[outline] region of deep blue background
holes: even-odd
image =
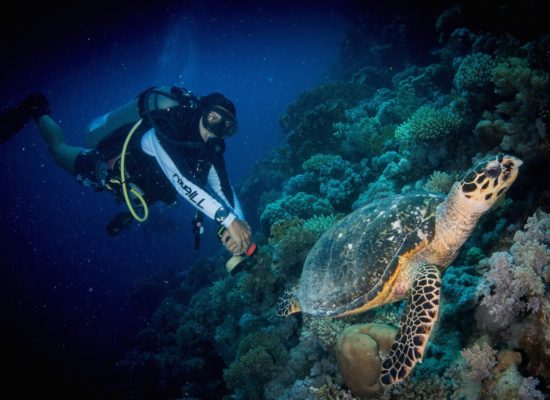
[[[135,2],[124,7],[103,2],[81,5],[84,9],[52,5],[16,5],[16,11],[2,16],[2,55],[0,101],[3,107],[14,104],[31,91],[42,91],[49,96],[53,117],[60,123],[70,144],[82,144],[82,133],[89,120],[124,103],[150,85],[182,85],[199,95],[220,90],[236,103],[240,129],[237,136],[228,140],[226,158],[231,179],[236,184],[250,173],[255,162],[284,141],[277,119],[298,94],[329,78],[327,70],[338,58],[338,47],[345,34],[345,10],[332,4],[303,3],[302,7],[281,7],[280,1],[270,5],[225,5],[215,2],[164,2]],[[175,209],[154,209],[147,226],[134,226],[114,239],[105,234],[105,226],[113,215],[124,207],[115,204],[111,196],[84,188],[53,163],[36,129],[31,123],[20,134],[0,147],[0,184],[2,188],[0,222],[1,288],[0,307],[3,345],[10,350],[4,360],[10,371],[5,379],[19,392],[61,393],[69,388],[93,397],[101,375],[124,350],[128,339],[145,322],[137,318],[128,296],[138,281],[172,270],[184,270],[199,254],[207,255],[219,247],[210,230],[200,254],[194,251],[190,231],[191,208],[186,203]],[[20,22],[8,30],[7,19]]]

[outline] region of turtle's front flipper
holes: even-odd
[[[393,384],[405,379],[417,362],[421,362],[425,347],[438,316],[441,280],[440,273],[437,267],[433,265],[423,265],[417,268],[410,292],[406,311],[402,318],[395,341],[392,345],[388,356],[382,364],[380,382],[384,385]]]

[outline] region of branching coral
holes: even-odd
[[[522,265],[530,266],[540,275],[544,266],[550,263],[550,215],[541,211],[528,218],[523,230],[516,232],[514,236],[514,243],[510,249],[516,263]]]
[[[506,128],[509,134],[504,136],[500,145],[503,150],[513,149],[525,157],[532,157],[546,149],[548,140],[546,133],[547,120],[544,116],[550,106],[550,72],[531,68],[527,60],[523,58],[513,57],[501,58],[493,70],[493,77],[496,93],[500,95],[502,100],[496,107],[496,112],[506,123]]]
[[[318,177],[315,173],[311,172],[304,172],[306,173],[296,175],[291,177],[287,180],[283,186],[283,193],[286,195],[293,195],[301,192],[313,194],[319,194],[319,184]]]
[[[424,188],[429,191],[438,192],[446,194],[449,192],[456,179],[457,175],[456,173],[451,174],[447,172],[441,171],[434,171],[428,179],[428,181],[424,184]]]
[[[362,175],[357,172],[357,166],[337,155],[316,154],[303,163],[303,169],[307,172],[314,174],[319,179],[319,192],[324,198],[328,199],[335,208],[341,210],[348,211],[351,204],[356,198],[362,187]]]
[[[324,84],[313,90],[302,94],[294,103],[289,105],[286,111],[280,120],[292,152],[293,162],[300,163],[315,153],[326,153],[337,148],[338,140],[333,134],[333,124],[345,119],[345,110],[352,107],[361,99],[367,97],[369,90],[364,86],[356,84],[336,81]]]
[[[324,382],[324,375],[329,374],[334,374],[335,367],[334,362],[330,362],[324,361],[325,354],[322,350],[318,340],[314,340],[310,335],[306,335],[303,330],[300,335],[300,339],[297,345],[290,349],[288,359],[286,365],[275,373],[272,380],[266,385],[265,396],[267,400],[311,400],[311,386],[321,386]],[[319,367],[323,368],[319,372]],[[323,382],[319,382],[321,378]]]
[[[334,134],[341,142],[340,146],[342,153],[354,159],[358,159],[375,156],[380,154],[388,147],[393,136],[393,130],[381,122],[378,115],[374,117],[366,115],[356,116],[355,108],[346,112],[347,121],[343,122],[338,122],[334,124]],[[392,113],[391,102],[385,102],[380,113],[380,117],[387,119],[395,119],[388,114]]]
[[[481,345],[475,343],[474,345],[466,349],[462,350],[461,355],[466,360],[468,367],[468,376],[471,381],[479,383],[488,378],[493,377],[492,369],[496,366],[497,362],[496,357],[497,351],[492,348],[491,346],[484,342]]]
[[[524,231],[517,232],[514,237],[514,244],[511,249],[511,254],[504,252],[494,253],[488,261],[490,269],[484,276],[487,282],[484,286],[479,287],[484,295],[477,314],[479,320],[492,330],[508,327],[515,319],[526,311],[537,311],[541,301],[540,297],[544,296],[545,288],[541,276],[544,265],[550,262],[550,236],[549,232],[550,215],[540,212],[539,214],[529,218]]]
[[[486,90],[491,85],[492,81],[491,79],[495,62],[491,56],[487,54],[478,53],[474,53],[463,58],[454,78],[454,83],[459,92],[477,92]]]
[[[383,174],[374,182],[369,184],[367,190],[361,194],[357,200],[354,203],[352,207],[353,209],[357,209],[368,204],[374,200],[384,198],[396,194],[397,190],[396,184],[391,180],[387,179]]]
[[[242,340],[239,346],[237,354],[237,360],[232,363],[224,372],[224,379],[229,389],[233,390],[237,389],[241,390],[246,394],[247,398],[260,398],[263,393],[264,385],[268,382],[275,370],[285,362],[287,355],[286,351],[280,340],[276,335],[265,332],[257,332],[249,335]]]
[[[336,222],[336,217],[333,215],[329,215],[327,216],[316,216],[309,219],[305,221],[303,226],[305,230],[310,232],[314,234],[317,239],[328,229]]]
[[[356,209],[369,203],[374,200],[386,197],[398,193],[402,183],[406,181],[410,178],[409,174],[412,170],[412,166],[409,160],[398,153],[394,151],[388,151],[379,156],[372,159],[371,163],[374,171],[381,173],[376,181],[369,183],[366,189],[358,198],[351,208]]]
[[[449,137],[458,132],[462,122],[460,117],[456,114],[448,107],[437,109],[430,105],[424,105],[417,110],[409,119],[397,127],[395,134],[395,138],[400,145],[405,146],[414,144],[417,141],[432,141]]]
[[[291,282],[299,277],[304,260],[317,238],[316,233],[309,231],[304,228],[304,220],[297,218],[286,219],[280,220],[275,223],[272,228],[272,234],[270,238],[270,243],[273,247],[273,269],[276,276],[282,277]]]
[[[487,328],[494,330],[503,328],[508,326],[520,315],[525,311],[532,310],[537,307],[536,303],[531,302],[527,300],[543,293],[544,289],[542,282],[532,269],[514,265],[512,256],[503,252],[493,253],[489,261],[490,269],[485,275],[485,277],[490,286],[482,289],[485,295],[481,301],[478,316],[484,315],[482,322],[486,324]],[[486,310],[488,314],[483,313],[482,311]],[[493,291],[489,291],[491,287]]]
[[[545,397],[543,393],[536,389],[539,384],[539,380],[533,377],[529,377],[523,379],[521,386],[519,390],[519,395],[521,400],[544,400]]]
[[[305,219],[320,215],[328,215],[334,213],[334,209],[330,202],[326,199],[320,198],[314,195],[299,192],[293,195],[286,195],[272,203],[268,204],[261,215],[260,220],[265,233],[270,233],[270,228],[276,220],[288,219],[295,217]]]
[[[327,216],[315,216],[304,221],[299,218],[282,219],[273,224],[269,241],[273,248],[273,266],[275,275],[290,281],[298,277],[305,258],[309,250],[324,231],[330,227],[336,220],[332,214]]]

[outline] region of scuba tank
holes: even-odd
[[[122,127],[135,124],[140,118],[138,111],[138,97],[120,107],[102,116],[93,119],[87,127],[84,136],[84,145],[89,148],[94,148],[105,138]]]
[[[154,111],[169,109],[179,105],[183,105],[189,107],[196,107],[196,101],[193,95],[188,90],[175,87],[163,86],[161,87],[151,87],[142,92],[135,98],[116,109],[101,116],[94,118],[88,125],[84,134],[84,145],[89,148],[94,148],[101,142],[122,127],[131,127],[142,117],[146,122],[151,123],[149,114]]]

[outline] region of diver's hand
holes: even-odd
[[[226,247],[234,254],[243,254],[250,246],[252,242],[251,237],[251,229],[247,222],[239,219],[235,219],[226,231],[229,233],[231,240],[227,241]],[[221,241],[225,244],[225,242]]]
[[[239,250],[237,246],[233,240],[232,240],[229,232],[226,228],[221,235],[220,239],[225,248],[233,255],[238,255],[242,254],[237,250]]]

